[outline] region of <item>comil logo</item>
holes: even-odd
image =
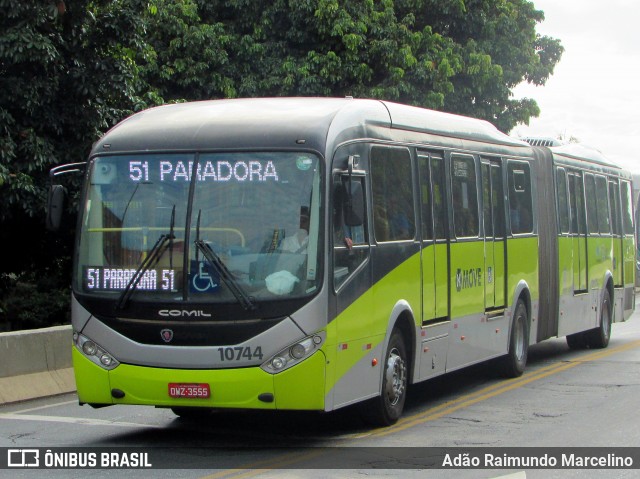
[[[7,463],[8,467],[22,468],[39,467],[40,463],[39,457],[40,453],[38,449],[9,449],[7,452]]]
[[[163,310],[159,310],[158,313],[160,316],[169,317],[211,317],[211,314],[205,312],[201,310],[169,310],[165,309]]]

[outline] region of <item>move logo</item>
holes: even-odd
[[[467,289],[482,286],[482,268],[474,268],[463,270],[459,267],[456,272],[456,288],[457,292]]]

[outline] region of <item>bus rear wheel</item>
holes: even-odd
[[[385,357],[381,395],[365,402],[362,406],[362,413],[367,422],[375,426],[389,426],[397,422],[402,414],[406,398],[408,382],[408,365],[406,349],[404,338],[400,330],[394,329],[390,339]]]
[[[611,334],[612,322],[612,311],[609,291],[605,288],[600,310],[600,323],[598,327],[585,333],[585,337],[589,347],[601,349],[608,346]]]
[[[584,332],[577,333],[571,334],[566,337],[567,344],[570,349],[575,350],[583,349],[587,347],[587,338]]]
[[[521,376],[525,369],[528,355],[529,335],[529,326],[527,309],[522,299],[519,299],[516,305],[510,336],[509,349],[508,353],[500,359],[500,371],[502,375],[507,378],[513,378]]]

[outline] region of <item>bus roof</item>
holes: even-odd
[[[503,134],[488,122],[456,115],[383,101],[345,98],[263,98],[218,100],[173,104],[149,109],[125,119],[104,135],[94,146],[92,154],[105,152],[172,151],[237,148],[263,148],[304,147],[323,152],[327,146],[359,138],[382,139],[394,139],[393,131],[403,130],[431,136],[437,136],[488,143],[502,147],[527,147],[526,143]]]
[[[608,159],[598,150],[592,147],[579,143],[568,143],[563,145],[550,148],[555,158],[562,157],[575,160],[584,161],[606,167],[619,170],[622,169],[618,165],[612,162]]]

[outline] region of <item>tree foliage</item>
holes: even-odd
[[[536,34],[535,27],[545,17],[527,0],[275,0],[263,6],[249,0],[154,0],[150,9],[149,41],[157,55],[142,69],[145,78],[165,100],[260,96],[346,96],[378,98],[468,115],[488,120],[504,131],[540,113],[535,101],[510,99],[512,88],[522,81],[544,84],[563,53],[558,40]]]
[[[512,100],[511,89],[523,81],[544,85],[563,52],[558,40],[536,34],[536,26],[544,16],[528,0],[270,0],[88,0],[0,0],[0,152],[0,242],[11,248],[11,257],[0,263],[0,322],[13,290],[38,283],[42,277],[59,278],[58,269],[68,269],[72,231],[56,238],[42,232],[48,170],[52,165],[83,160],[95,140],[115,123],[137,110],[164,102],[218,98],[269,96],[348,96],[384,99],[487,119],[505,132],[540,112],[534,100]],[[60,289],[66,289],[65,279],[59,279]]]
[[[11,320],[19,327],[65,321],[51,289],[68,300],[69,266],[73,232],[68,230],[58,237],[45,233],[43,219],[49,168],[56,164],[82,160],[101,133],[144,103],[140,99],[144,92],[136,58],[144,58],[146,47],[139,12],[145,1],[38,0],[0,0],[0,96],[0,242],[4,247],[0,270],[0,319]],[[15,314],[16,297],[22,304],[21,320]]]

